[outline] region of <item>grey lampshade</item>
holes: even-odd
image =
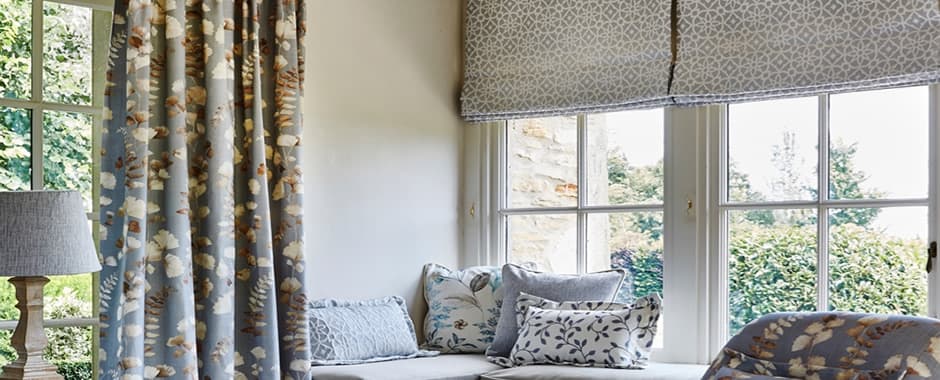
[[[36,276],[77,274],[95,272],[101,269],[81,197],[77,191],[25,191],[23,192],[0,192],[0,276]]]

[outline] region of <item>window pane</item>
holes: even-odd
[[[652,293],[662,294],[662,285],[663,265],[662,212],[631,212],[630,213],[588,214],[587,238],[587,260],[588,270],[592,272],[621,268],[628,271],[629,277],[617,299],[622,302],[631,302],[636,298]]]
[[[31,0],[2,0],[0,4],[0,97],[30,99],[31,85]]]
[[[508,153],[509,203],[511,207],[543,207],[576,206],[578,189],[577,178],[577,117],[555,117],[551,118],[517,120],[508,122],[509,134]]]
[[[904,207],[900,208],[868,208],[834,209],[830,211],[830,231],[829,274],[830,308],[836,310],[875,313],[926,315],[927,307],[926,239],[928,228],[928,207]]]
[[[508,227],[509,245],[508,262],[516,264],[530,262],[536,264],[539,270],[560,273],[577,273],[577,217],[573,214],[559,214],[555,215],[514,215],[508,217]]]
[[[31,186],[31,164],[30,160],[31,138],[31,114],[29,110],[0,107],[0,190],[29,190]]]
[[[45,101],[72,104],[91,104],[92,39],[91,34],[92,12],[90,8],[46,2],[43,6],[44,25],[43,48],[43,96]]]
[[[43,121],[43,172],[45,188],[52,190],[77,190],[81,192],[87,209],[91,211],[92,170],[93,170],[91,133],[92,129],[92,116],[87,114],[50,111],[45,111]]]
[[[650,110],[611,113],[591,115],[587,117],[586,151],[587,201],[589,205],[616,205],[662,203],[663,199],[664,116],[663,108]]]
[[[818,154],[816,148],[818,144],[818,98],[812,97],[729,105],[728,120],[728,163],[728,199],[733,202],[807,200],[817,200],[817,172]]]
[[[728,268],[729,277],[730,331],[733,335],[749,322],[767,313],[786,311],[812,311],[816,309],[817,229],[814,210],[767,210],[745,211],[729,211]]]
[[[830,198],[835,199],[926,198],[928,190],[929,95],[928,87],[919,87],[840,94],[830,96]]]
[[[92,290],[93,282],[91,274],[67,276],[53,276],[44,288],[44,319],[92,318]],[[49,344],[44,356],[57,364],[63,362],[84,362],[91,363],[91,326],[85,327],[47,328],[46,332],[49,339]],[[0,279],[0,320],[19,320],[19,311],[15,308],[16,300],[14,287],[5,277]],[[0,331],[0,363],[4,364],[16,359],[16,353],[10,344],[11,331]]]

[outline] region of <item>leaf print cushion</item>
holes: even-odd
[[[479,266],[457,271],[453,271],[443,266],[431,263],[424,266],[424,293],[428,308],[424,326],[425,332],[425,348],[446,353],[482,353],[493,340],[500,313],[500,308],[502,300],[500,267]]]
[[[567,302],[557,303],[523,294],[520,301],[524,303],[538,302],[552,308],[546,309],[533,305],[526,305],[519,331],[519,336],[507,360],[495,361],[501,365],[519,365],[544,364],[643,369],[646,365],[661,310],[660,300],[657,295],[643,297],[634,305],[617,304],[606,302]]]

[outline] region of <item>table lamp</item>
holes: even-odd
[[[13,276],[9,281],[15,286],[17,305],[21,315],[11,339],[12,345],[18,353],[18,359],[3,367],[0,379],[63,379],[56,372],[56,366],[43,359],[43,352],[48,342],[44,329],[43,316],[43,287],[50,280],[44,276],[80,274],[99,271],[101,269],[81,197],[77,191],[26,191],[22,192],[0,192],[0,276]]]

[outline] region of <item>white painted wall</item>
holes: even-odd
[[[461,71],[461,29],[462,5],[460,0],[309,0],[307,10],[306,90],[304,104],[305,229],[309,279],[313,298],[363,299],[396,294],[407,298],[413,318],[420,321],[426,312],[419,281],[423,264],[433,262],[454,267],[460,262],[459,210],[463,125],[459,118],[457,103]]]

